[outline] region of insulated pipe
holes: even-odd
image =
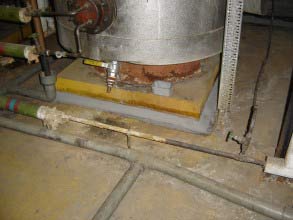
[[[36,118],[39,107],[38,105],[30,104],[26,103],[28,102],[23,102],[19,100],[10,98],[6,96],[0,96],[0,109],[4,109],[19,113],[24,115]]]
[[[110,155],[124,159],[134,163],[138,162],[144,166],[144,168],[152,169],[166,174],[188,183],[201,189],[209,192],[229,201],[266,216],[278,220],[293,220],[293,208],[274,204],[271,202],[266,202],[251,195],[239,191],[196,173],[190,171],[186,169],[158,159],[140,152],[130,149],[118,148],[120,147],[105,146],[87,139],[83,139],[78,137],[60,132],[57,132],[33,125],[27,124],[2,117],[0,117],[0,126],[28,134],[33,135],[68,144]]]
[[[17,44],[2,42],[0,42],[0,55],[3,56],[8,56],[18,58],[28,59],[28,62],[33,62],[33,61],[37,62],[39,61],[37,52],[35,46],[25,45],[21,44]]]
[[[0,6],[0,20],[5,21],[13,22],[28,23],[31,21],[31,16],[28,16],[28,9],[26,8],[21,8],[9,6]]]

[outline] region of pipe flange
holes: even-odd
[[[87,8],[81,11],[75,15],[74,20],[74,21],[77,26],[83,24],[88,23],[86,22],[91,21],[91,24],[88,24],[85,28],[84,26],[83,31],[86,31],[87,33],[96,34],[100,33],[104,31],[111,26],[115,19],[116,19],[117,13],[116,5],[115,0],[75,0],[75,7],[73,4],[73,9],[84,7],[82,6],[87,5]]]
[[[55,84],[57,80],[56,74],[54,73],[51,74],[53,75],[47,76],[46,77],[44,72],[41,72],[40,75],[40,80],[41,84],[46,86],[55,85]]]

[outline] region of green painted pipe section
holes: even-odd
[[[13,57],[18,58],[27,58],[27,53],[32,49],[33,51],[33,47],[31,46],[19,44],[8,43],[4,42],[0,42],[0,55]]]
[[[32,117],[37,118],[37,113],[40,107],[40,105],[31,104],[24,101],[21,101],[17,99],[10,98],[6,96],[0,96],[0,109],[3,110],[7,110],[24,115]]]
[[[14,22],[27,23],[31,21],[31,16],[28,16],[27,14],[27,10],[26,8],[22,8],[7,6],[0,6],[0,20],[5,21]]]

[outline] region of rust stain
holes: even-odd
[[[167,65],[142,65],[124,62],[120,62],[120,76],[121,82],[132,84],[150,85],[157,80],[161,80],[171,82],[177,82],[191,77],[195,75],[199,75],[200,73],[201,65],[200,61],[195,61],[193,62],[185,63],[181,64]],[[105,69],[98,67],[96,69],[99,74],[103,77],[105,76]]]

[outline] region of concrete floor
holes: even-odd
[[[127,163],[119,159],[39,138],[0,128],[0,219],[11,220],[25,219],[32,220],[63,220],[67,219],[90,220],[111,190],[128,167]],[[221,220],[239,219],[264,220],[268,218],[247,210],[175,179],[156,172],[145,171],[139,178],[113,215],[112,220],[136,219],[145,220],[155,219],[186,220],[202,219]],[[221,158],[139,139],[131,138],[131,144],[132,148],[151,154],[238,189],[268,201],[293,206],[293,183],[289,180],[264,175],[260,167]],[[293,44],[293,30],[277,29],[274,32],[272,56],[266,69],[266,73],[262,83],[262,92],[260,96],[260,114],[258,115],[256,128],[249,154],[262,159],[266,155],[272,155],[277,142],[292,66]],[[257,72],[265,52],[267,34],[267,28],[245,25],[242,38],[239,73],[236,84],[235,101],[232,108],[232,128],[236,134],[243,134],[252,97],[252,91]],[[96,111],[75,106],[58,104],[58,108],[76,116],[93,119],[156,134],[231,152],[239,152],[239,147],[234,143],[225,143],[225,135],[219,124],[216,128],[215,132],[209,136],[194,135],[156,126],[111,114]],[[126,147],[126,139],[123,135],[74,123],[68,123],[59,128],[63,131],[119,147]],[[41,125],[39,121],[16,115],[16,119]]]

